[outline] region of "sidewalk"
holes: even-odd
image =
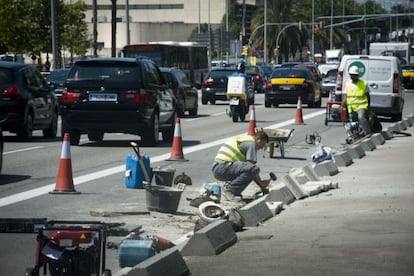
[[[339,182],[339,189],[335,189],[285,205],[283,211],[263,224],[237,233],[238,241],[220,254],[212,256],[183,256],[192,275],[339,275],[414,275],[414,190],[414,174],[413,169],[414,137],[396,134],[393,138],[369,152],[362,159],[353,159],[353,164],[347,167],[340,167],[338,174],[326,179]],[[414,135],[412,126],[403,131]]]

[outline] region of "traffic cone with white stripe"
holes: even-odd
[[[72,173],[71,159],[70,146],[70,137],[68,133],[65,133],[62,148],[57,177],[55,185],[55,189],[48,193],[53,194],[78,194],[81,192],[77,192],[74,187]]]
[[[249,122],[248,135],[255,135],[256,125],[255,108],[254,104],[253,106],[252,104],[250,107],[250,117]]]
[[[176,124],[175,124],[173,141],[171,154],[169,159],[166,160],[170,161],[187,161],[184,157],[182,147],[182,139],[180,123],[180,119],[178,116],[176,119]]]
[[[295,124],[304,124],[302,110],[302,103],[301,96],[298,97],[298,98],[296,114],[295,120]]]

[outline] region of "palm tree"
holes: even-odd
[[[296,51],[301,49],[303,45],[301,37],[302,36],[302,32],[296,24],[286,28],[286,26],[292,23],[298,23],[296,14],[298,13],[296,8],[299,1],[285,0],[274,0],[272,1],[268,1],[267,6],[267,34],[268,40],[266,44],[267,48],[267,53],[273,53],[276,46],[279,46],[279,52],[282,58],[282,60],[287,61],[290,57],[294,55]],[[264,24],[264,8],[259,8],[252,17],[251,24],[251,29],[253,30]],[[260,49],[264,49],[264,28],[259,28],[250,40],[254,43],[255,47]],[[279,35],[279,45],[276,45],[276,40]],[[284,29],[282,33],[280,31]]]

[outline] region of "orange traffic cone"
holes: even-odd
[[[295,124],[304,124],[302,110],[302,105],[301,96],[298,97],[298,98],[296,114],[295,120]]]
[[[54,191],[48,193],[53,194],[78,194],[81,192],[77,192],[74,187],[72,175],[71,157],[70,150],[70,138],[68,133],[65,133],[62,148],[57,177]]]
[[[182,147],[182,139],[180,123],[180,118],[177,117],[175,126],[174,133],[172,148],[171,154],[169,159],[166,160],[170,161],[187,161],[184,157]]]
[[[250,115],[249,124],[248,135],[253,135],[255,134],[256,124],[255,111],[255,107],[256,106],[252,105],[250,107]]]

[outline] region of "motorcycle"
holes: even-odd
[[[252,95],[254,95],[254,92],[250,82],[247,81],[245,77],[241,76],[230,76],[228,80],[227,91],[227,98],[229,99],[229,103],[230,111],[227,113],[234,123],[239,120],[243,122],[245,119],[249,111],[249,106],[252,102]]]

